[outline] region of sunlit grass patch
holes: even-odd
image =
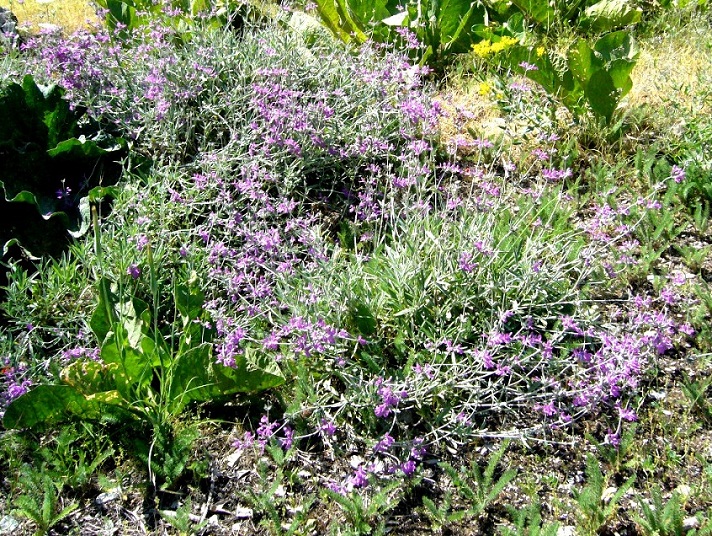
[[[633,88],[626,99],[630,106],[647,105],[658,107],[665,106],[672,100],[682,109],[687,109],[700,114],[710,113],[709,101],[699,98],[700,92],[705,90],[709,83],[712,70],[712,57],[709,52],[712,44],[709,39],[709,29],[704,27],[702,22],[692,21],[688,26],[675,33],[665,33],[648,42],[642,43],[639,61],[632,74]]]
[[[50,24],[60,26],[66,33],[70,33],[78,29],[83,28],[92,23],[97,23],[99,20],[96,14],[94,6],[86,0],[0,0],[0,6],[9,9],[17,16],[20,27],[32,32],[38,31],[45,25]]]

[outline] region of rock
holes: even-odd
[[[99,506],[104,506],[109,503],[118,500],[122,498],[121,489],[115,488],[106,492],[102,493],[95,498],[95,503]]]
[[[234,512],[234,516],[238,519],[249,519],[253,517],[254,513],[252,509],[243,507],[237,507]]]
[[[691,516],[692,517],[688,517],[683,520],[683,530],[686,532],[690,531],[699,527],[700,523],[699,519],[697,517]]]
[[[0,520],[0,535],[11,535],[16,533],[20,526],[20,522],[14,518],[8,515],[4,515]]]
[[[557,531],[557,536],[575,536],[576,532],[575,527],[571,526],[560,526]]]
[[[11,48],[18,48],[21,42],[21,38],[17,29],[18,20],[14,14],[8,9],[0,7],[0,48],[4,46]]]

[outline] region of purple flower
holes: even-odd
[[[380,404],[375,407],[374,412],[375,415],[380,418],[385,418],[389,417],[392,412],[389,406],[385,404]]]
[[[619,406],[619,412],[622,419],[631,422],[637,421],[637,415],[634,411],[629,408],[624,408]]]
[[[461,270],[467,273],[470,273],[475,270],[478,266],[478,262],[472,262],[473,254],[469,252],[462,252],[459,257],[458,264]]]
[[[671,171],[671,178],[677,183],[683,182],[686,177],[685,170],[677,165],[673,165]]]
[[[141,274],[141,270],[140,269],[136,264],[131,264],[127,269],[127,275],[129,275],[135,280],[139,278]]]
[[[321,425],[320,430],[326,435],[330,437],[335,435],[337,429],[333,422],[328,420],[324,418],[321,421]]]
[[[553,402],[551,402],[545,405],[541,405],[538,409],[546,416],[550,417],[554,415],[558,412]]]
[[[349,478],[349,482],[353,487],[358,488],[362,488],[368,486],[368,475],[366,471],[363,466],[359,466],[353,475]]]
[[[380,453],[385,452],[391,448],[395,442],[394,438],[387,433],[383,436],[382,440],[376,443],[373,448],[373,452]]]
[[[425,455],[428,449],[423,445],[424,441],[422,438],[418,437],[413,440],[413,442],[410,454],[411,458],[417,460],[421,460]]]
[[[408,460],[400,466],[401,471],[407,476],[409,476],[413,475],[416,469],[416,465],[415,461],[411,460]]]
[[[621,440],[620,435],[617,433],[609,429],[605,437],[605,443],[609,444],[615,448],[619,447]]]
[[[28,380],[24,380],[23,382],[10,384],[7,390],[7,398],[11,401],[27,393],[32,383]]]
[[[293,445],[294,431],[291,427],[285,426],[283,430],[284,437],[279,439],[280,445],[285,451],[291,449]]]
[[[136,247],[138,251],[143,251],[148,244],[149,241],[147,236],[143,234],[140,234],[136,239]]]

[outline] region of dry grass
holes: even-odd
[[[45,25],[55,25],[61,27],[65,33],[70,33],[76,30],[98,22],[94,6],[90,1],[82,0],[0,0],[0,6],[8,8],[17,16],[20,28],[30,32],[35,32],[41,29]]]
[[[712,103],[700,96],[707,90],[712,77],[712,55],[710,51],[709,28],[703,28],[700,24],[693,21],[679,33],[666,33],[643,44],[638,62],[632,74],[633,88],[626,99],[630,106],[648,105],[657,108],[664,108],[671,102],[676,103],[680,108],[690,110],[700,114],[709,114],[712,110]]]

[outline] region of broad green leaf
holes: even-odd
[[[473,26],[487,23],[487,10],[481,3],[473,3],[461,0],[452,0],[443,2],[438,20],[441,36],[440,40],[448,53],[466,53],[474,42]]]
[[[612,62],[607,70],[611,77],[615,86],[619,91],[619,99],[626,95],[632,88],[633,84],[630,75],[636,64],[626,60],[617,60]]]
[[[166,358],[163,348],[150,337],[139,332],[139,339],[132,343],[126,330],[120,323],[114,326],[115,331],[108,334],[101,348],[101,359],[108,364],[116,364],[114,375],[116,379],[116,388],[125,398],[130,399],[136,396],[135,389],[141,389],[149,385],[153,377],[153,369],[161,365],[161,358]]]
[[[592,110],[598,115],[605,118],[609,122],[617,106],[618,100],[617,90],[609,73],[604,70],[599,70],[594,73],[584,91]]]
[[[599,53],[604,62],[609,63],[620,59],[624,59],[633,62],[637,61],[639,51],[631,33],[627,31],[620,31],[607,34],[596,41],[594,46],[594,50]]]
[[[50,424],[65,421],[73,417],[88,420],[97,420],[101,417],[103,404],[99,400],[93,399],[88,399],[75,389],[67,385],[40,385],[14,400],[7,408],[3,420],[3,424],[7,429],[24,428],[30,428],[40,424]]]
[[[97,143],[83,138],[72,138],[61,141],[53,148],[47,151],[50,157],[60,157],[72,159],[97,159],[110,152],[100,147]]]
[[[91,360],[78,360],[63,369],[60,376],[63,383],[75,389],[83,395],[92,395],[101,392],[112,391],[116,389],[115,372],[118,367],[118,364],[107,364],[101,363]]]
[[[181,316],[184,329],[194,320],[200,318],[203,311],[205,296],[199,286],[196,272],[192,272],[189,280],[184,284],[177,285],[174,294],[175,304]]]
[[[587,85],[594,72],[602,67],[602,62],[597,58],[585,39],[579,38],[571,49],[568,54],[568,66],[574,78],[576,78],[583,87]]]
[[[317,0],[317,9],[325,25],[331,30],[333,34],[347,44],[353,39],[360,43],[364,42],[369,38],[354,19],[350,13],[350,9],[344,0]]]
[[[583,15],[580,20],[580,24],[585,28],[588,28],[596,32],[606,32],[619,27],[626,26],[640,22],[642,15],[642,10],[638,8],[628,0],[602,0],[586,8]]]
[[[547,27],[553,23],[555,19],[556,13],[548,0],[512,0],[512,3],[520,9],[524,13],[527,18],[532,19],[539,24]]]
[[[193,401],[207,401],[237,393],[254,393],[281,385],[285,380],[274,360],[263,354],[257,354],[247,350],[247,355],[236,356],[236,367],[227,367],[215,362],[212,353],[212,345],[205,343],[180,354],[173,363],[170,397],[176,411]]]

